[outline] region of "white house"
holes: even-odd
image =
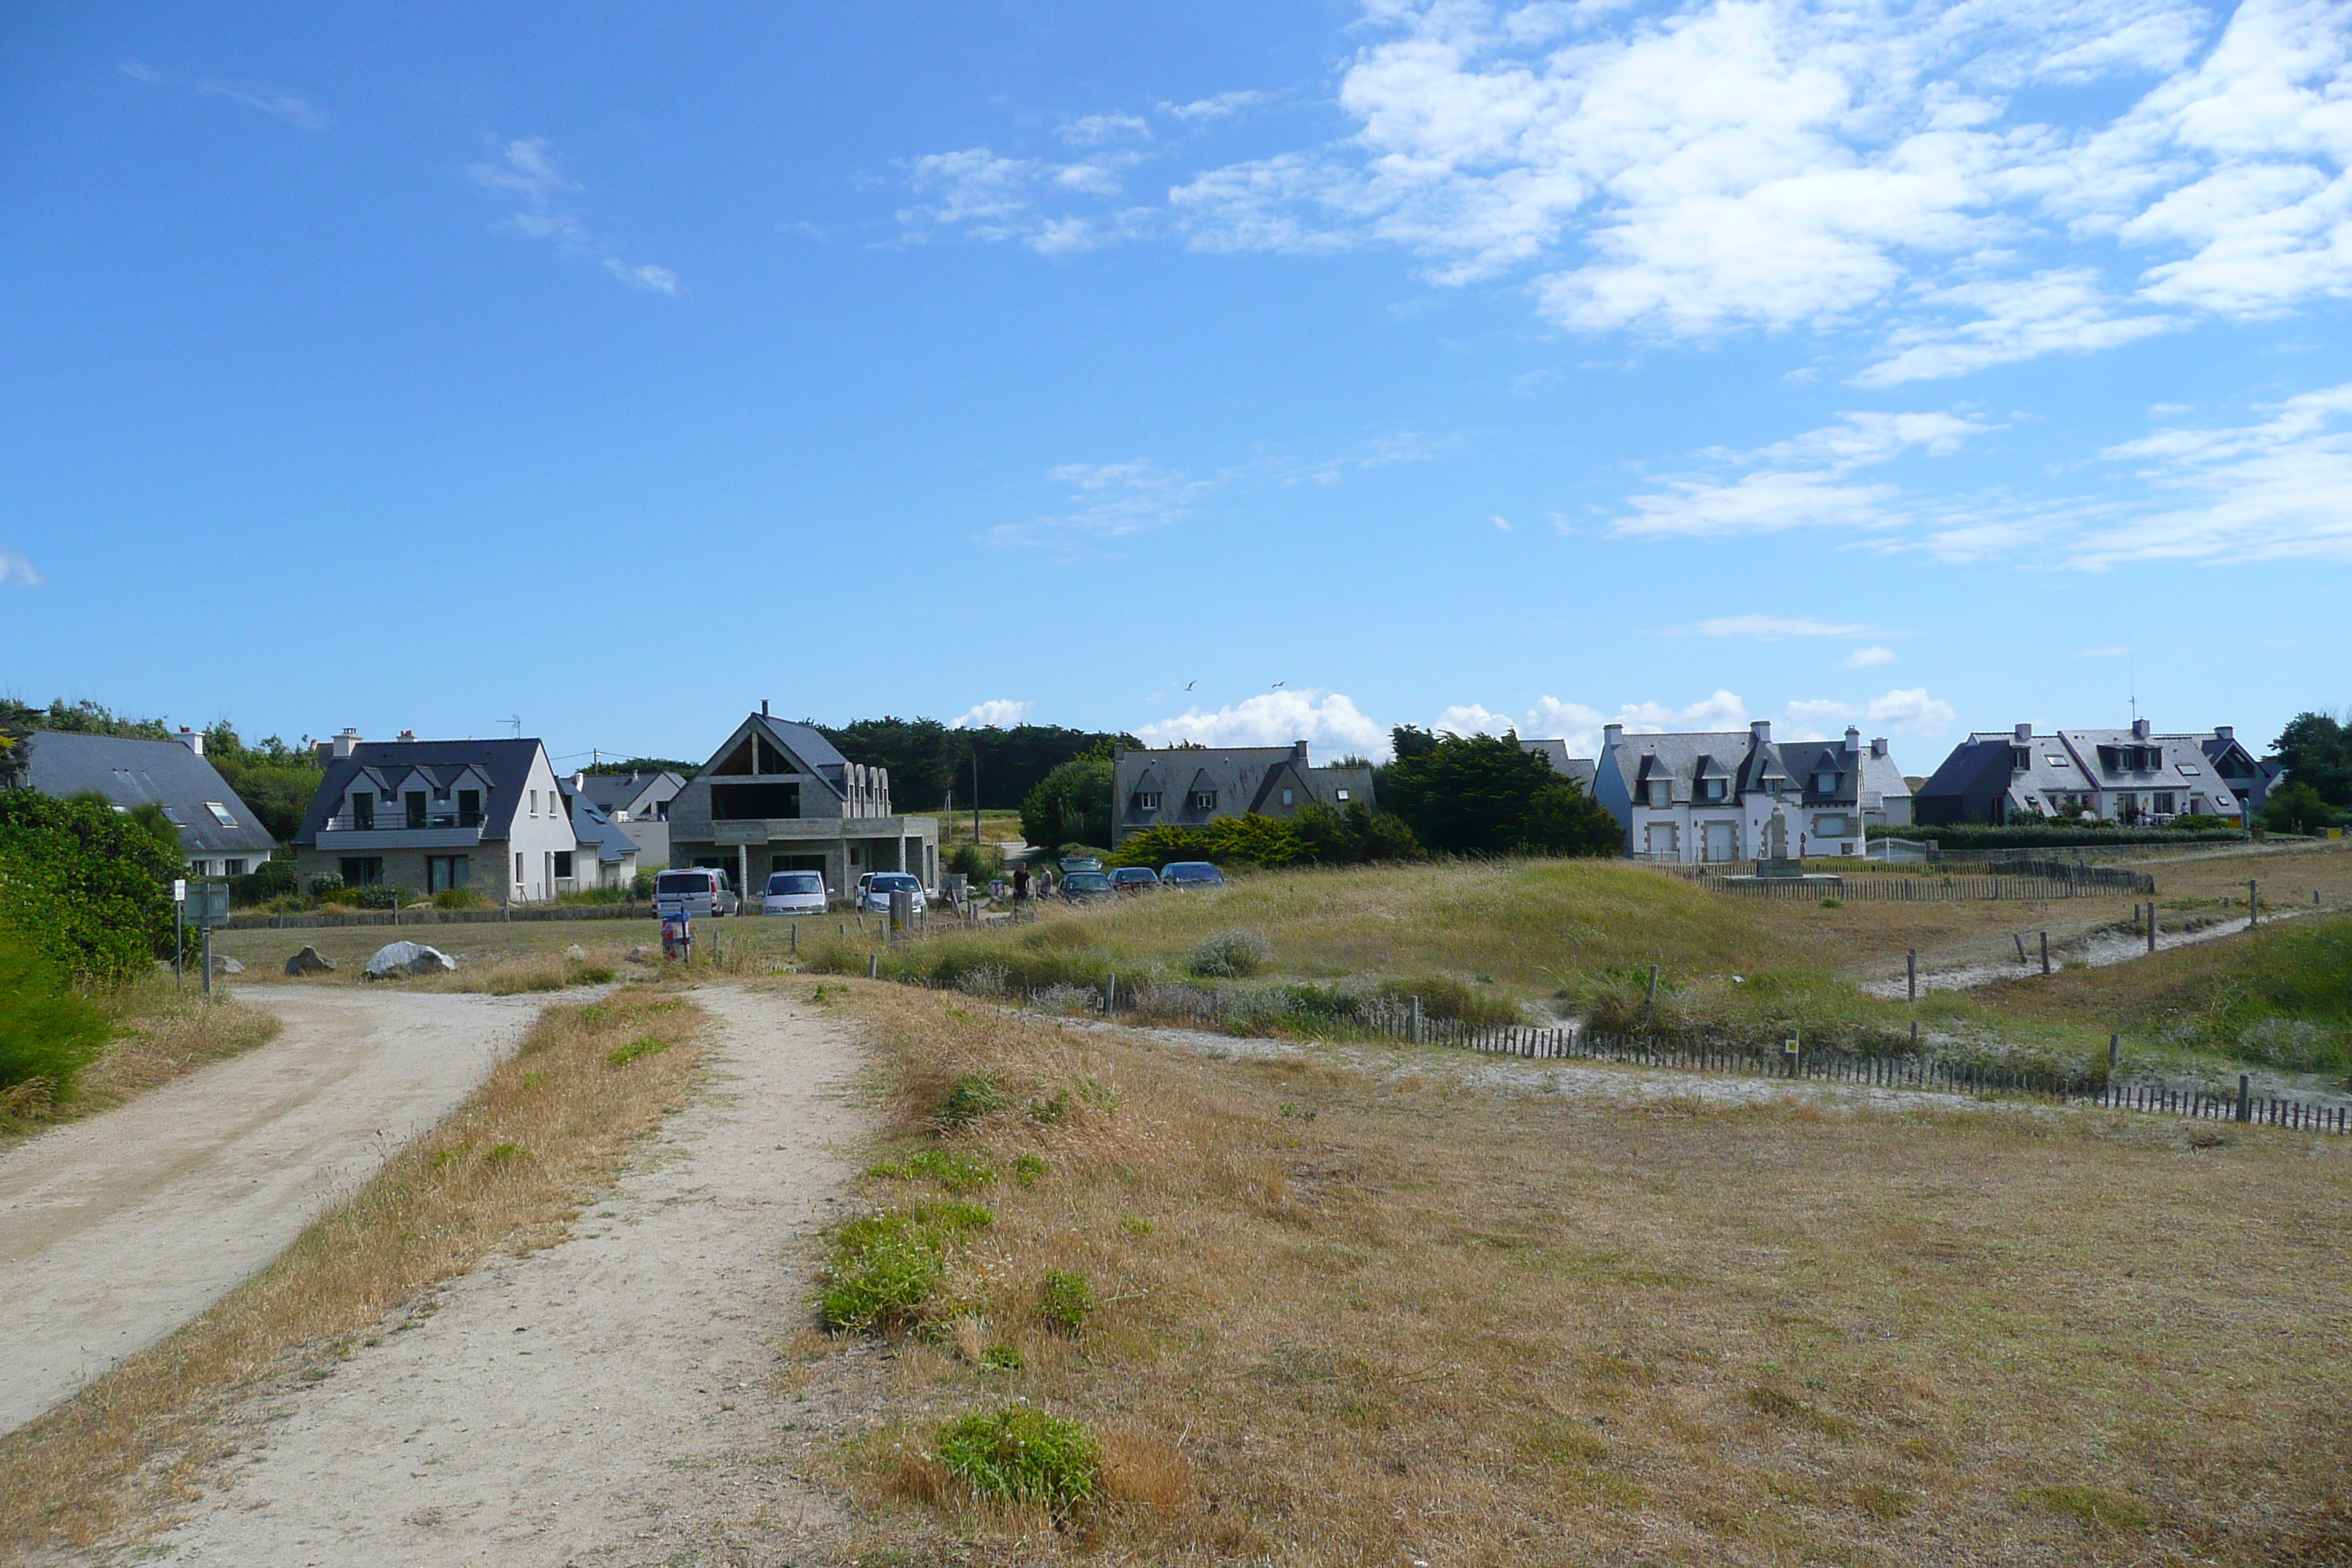
[[[1628,853],[1648,859],[1692,863],[1861,855],[1873,819],[1908,824],[1910,797],[1884,739],[1864,747],[1858,730],[1849,727],[1842,741],[1774,742],[1768,721],[1740,731],[1626,735],[1622,725],[1608,724],[1593,784],[1594,797],[1615,816],[1625,832]]]
[[[583,878],[579,862],[582,846],[569,802],[540,740],[420,741],[405,731],[396,742],[367,742],[348,729],[328,744],[323,781],[294,840],[303,878],[331,872],[355,886],[391,885],[426,894],[467,887],[495,901],[537,902],[598,883],[593,864]]]

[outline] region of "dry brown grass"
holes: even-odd
[[[578,1205],[605,1183],[632,1140],[657,1123],[693,1075],[698,1053],[691,1043],[706,1016],[687,999],[632,987],[592,1006],[551,1005],[509,1061],[446,1121],[401,1152],[355,1196],[309,1228],[273,1265],[160,1346],[121,1363],[69,1403],[0,1440],[0,1556],[100,1541],[122,1519],[146,1515],[185,1495],[215,1453],[207,1417],[223,1397],[371,1325],[425,1287],[467,1271],[494,1248],[521,1252],[556,1241]],[[647,1037],[672,1045],[615,1066],[608,1059],[616,1049]]]
[[[2352,1149],[2252,1128],[2207,1151],[2146,1120],[1857,1116],[1807,1108],[1626,1110],[1455,1089],[1443,1070],[1382,1080],[1317,1061],[1203,1062],[1129,1039],[1009,1019],[967,1000],[857,984],[856,1001],[896,1073],[899,1135],[918,1144],[937,1096],[961,1073],[995,1072],[1011,1103],[950,1141],[1006,1163],[1025,1152],[1049,1162],[1043,1179],[972,1193],[996,1212],[950,1284],[954,1314],[872,1376],[881,1426],[844,1461],[871,1509],[862,1548],[929,1562],[1379,1563],[2344,1561],[2352,1552],[2352,1420],[2344,1416]],[[1042,1519],[961,1507],[930,1473],[921,1448],[941,1420],[1016,1396],[1088,1422],[1107,1441],[1106,1500],[1058,1531]],[[1047,1268],[1083,1271],[1104,1305],[1076,1338],[1045,1331],[1024,1310]],[[937,1194],[921,1184],[868,1180],[877,1205]],[[974,1349],[1016,1347],[1024,1370],[983,1370]],[[1042,1124],[1024,1108],[1067,1089],[1069,1110]]]
[[[197,982],[177,991],[167,977],[149,977],[103,999],[120,1032],[80,1079],[71,1100],[52,1103],[44,1093],[0,1097],[0,1147],[58,1122],[77,1120],[109,1110],[188,1073],[266,1043],[281,1028],[277,1017],[224,994],[206,1001]]]

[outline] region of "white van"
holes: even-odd
[[[688,868],[663,871],[656,876],[655,907],[657,917],[682,913],[689,919],[709,919],[735,913],[738,907],[737,896],[727,888],[723,873],[710,868]]]
[[[823,873],[807,870],[774,871],[769,878],[761,900],[761,914],[768,916],[824,915],[829,905]]]

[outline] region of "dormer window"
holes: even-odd
[[[1655,780],[1648,783],[1648,805],[1654,809],[1664,809],[1671,805],[1671,793],[1669,782],[1663,780]]]
[[[1338,801],[1346,802],[1351,798],[1349,790],[1344,787],[1337,788],[1335,794]]]
[[[374,828],[376,798],[373,791],[354,791],[350,798],[352,825],[355,831],[371,831]]]
[[[1160,792],[1134,792],[1131,801],[1131,808],[1138,814],[1157,813],[1160,808],[1162,797]]]
[[[1291,806],[1295,805],[1295,789],[1286,786],[1280,791],[1280,804],[1286,806]]]
[[[2022,772],[2032,768],[2032,752],[2029,747],[2011,747],[2011,752],[2012,771]]]
[[[1194,791],[1188,796],[1187,808],[1198,812],[1212,812],[1216,809],[1218,795],[1214,790],[1205,791]]]
[[[1828,795],[1836,794],[1841,775],[1834,772],[1817,772],[1812,778],[1812,790],[1816,795]]]
[[[1728,792],[1728,780],[1716,779],[1701,779],[1698,784],[1699,799],[1706,802],[1719,803],[1727,799]]]

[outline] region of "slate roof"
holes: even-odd
[[[605,814],[619,810],[635,811],[639,801],[666,782],[675,786],[672,795],[687,783],[683,777],[672,771],[646,773],[635,772],[625,774],[587,773],[583,778],[579,794]]]
[[[126,809],[147,804],[162,805],[179,826],[183,847],[190,858],[241,857],[266,858],[278,846],[250,809],[235,794],[210,763],[181,742],[39,731],[24,740],[26,784],[43,794],[60,797],[92,792]],[[236,820],[234,826],[220,824],[208,808],[207,802],[219,803]]]
[[[1641,785],[1661,776],[1670,781],[1672,805],[1729,804],[1746,795],[1794,787],[1806,804],[1858,805],[1865,749],[1847,752],[1842,741],[1759,742],[1749,731],[1625,735],[1620,744],[1605,752],[1599,765],[1615,766],[1634,805],[1645,805]],[[1695,801],[1694,783],[1702,778],[1723,778],[1728,785],[1722,802]],[[1815,789],[1817,774],[1835,774],[1832,790],[1823,793]]]
[[[1218,818],[1248,812],[1289,809],[1274,806],[1277,790],[1286,780],[1303,793],[1297,804],[1338,805],[1337,791],[1347,789],[1349,803],[1375,806],[1371,769],[1308,766],[1296,746],[1227,748],[1120,749],[1115,770],[1115,825],[1124,832],[1158,825],[1202,826]],[[1159,812],[1139,812],[1132,801],[1138,793],[1158,793],[1162,798]],[[1205,792],[1216,796],[1214,808],[1195,807],[1192,797]]]
[[[1541,752],[1547,756],[1554,772],[1577,783],[1587,794],[1591,794],[1597,778],[1598,763],[1595,760],[1570,758],[1565,741],[1560,739],[1522,739],[1520,744],[1524,750]]]
[[[571,805],[575,840],[583,848],[593,848],[601,864],[618,864],[637,852],[637,847],[623,829],[612,822],[605,809],[583,795],[567,794],[566,798]]]
[[[509,838],[514,816],[523,803],[523,791],[542,746],[539,739],[362,742],[348,757],[327,759],[323,779],[294,841],[313,847],[319,832],[339,811],[356,775],[372,769],[391,774],[420,770],[439,784],[450,784],[470,769],[483,776],[490,784],[479,832],[484,841]]]

